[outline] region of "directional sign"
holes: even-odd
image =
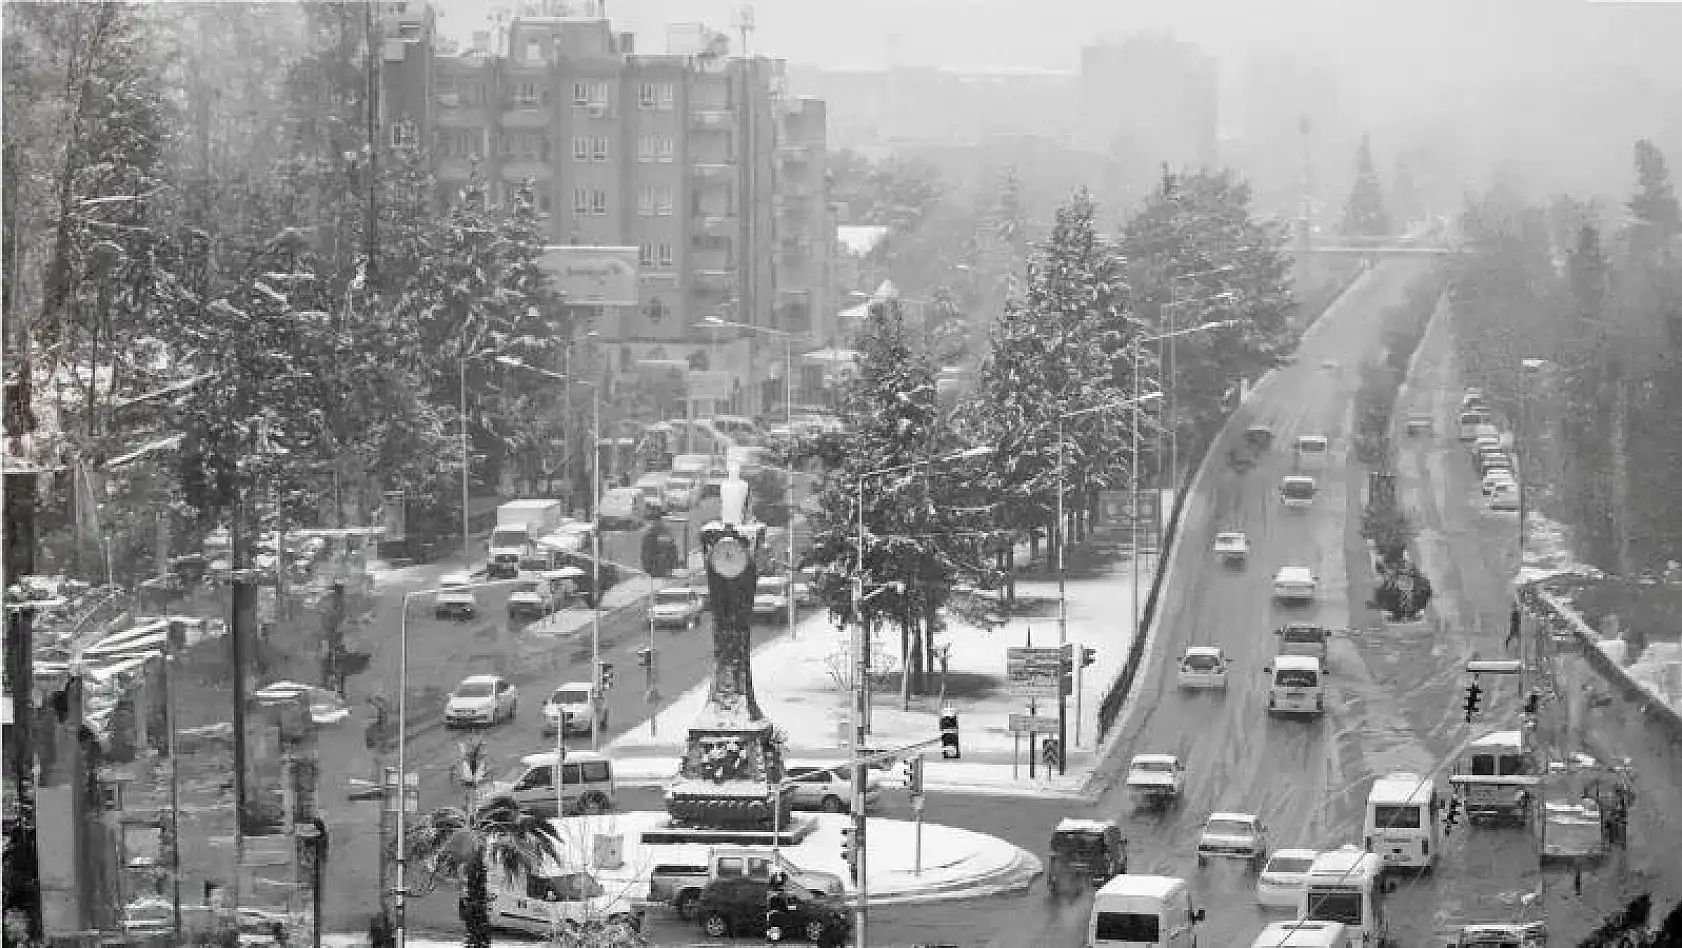
[[[1008,730],[1013,733],[1042,734],[1056,734],[1059,729],[1058,719],[1051,717],[1039,716],[1024,714],[1011,714],[1009,717]]]
[[[1063,674],[1070,656],[1070,646],[1044,648],[1026,647],[1007,647],[1007,668],[1008,690],[1012,696],[1026,698],[1056,698],[1061,692]]]

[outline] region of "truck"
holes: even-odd
[[[720,878],[743,877],[768,881],[773,868],[782,871],[792,883],[816,894],[832,897],[843,897],[846,892],[845,884],[837,877],[828,873],[803,870],[769,847],[723,845],[710,847],[693,844],[662,848],[672,851],[651,869],[647,902],[669,904],[685,921],[691,917],[707,884]]]
[[[537,539],[550,533],[561,524],[564,516],[564,505],[560,500],[524,499],[509,502],[498,507],[496,524],[489,542],[487,571],[490,578],[515,578],[518,574],[521,560],[526,557]]]

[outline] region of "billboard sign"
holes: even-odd
[[[570,246],[546,246],[538,259],[540,266],[552,275],[557,289],[569,305],[638,306],[638,247]]]
[[[1007,647],[1007,678],[1009,695],[1020,698],[1054,698],[1060,694],[1064,669],[1069,655],[1068,647],[1039,647]]]

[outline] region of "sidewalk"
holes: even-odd
[[[1033,780],[1028,777],[1027,742],[1008,731],[1010,715],[1028,713],[1026,700],[1009,696],[1006,683],[1006,648],[1021,645],[1057,645],[1057,582],[1043,577],[1017,579],[1018,614],[992,630],[968,626],[953,619],[939,644],[949,646],[945,704],[960,712],[962,760],[943,760],[937,747],[924,750],[926,786],[944,791],[1042,796],[1049,794],[1077,797],[1095,763],[1096,718],[1102,690],[1115,678],[1131,643],[1133,604],[1132,566],[1126,558],[1103,563],[1091,573],[1067,580],[1067,636],[1078,654],[1082,645],[1096,649],[1096,663],[1080,671],[1081,698],[1071,695],[1068,704],[1068,773],[1048,776],[1042,766]],[[804,616],[794,638],[776,637],[755,650],[756,694],[764,714],[788,735],[788,756],[797,760],[837,761],[846,759],[846,696],[841,686],[849,677],[849,631],[837,628],[826,613]],[[648,727],[636,727],[609,745],[621,783],[661,785],[677,773],[687,723],[699,717],[711,679],[686,692],[661,713],[664,739],[648,738]],[[938,737],[939,696],[913,697],[905,709],[898,692],[874,694],[869,746],[888,749]],[[898,665],[898,634],[880,636],[873,647]],[[1038,715],[1056,717],[1055,701],[1038,707]],[[1141,569],[1141,586],[1148,589],[1149,571]]]

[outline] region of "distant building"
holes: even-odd
[[[552,244],[637,248],[637,305],[592,307],[589,313],[614,382],[635,385],[648,361],[685,362],[695,369],[727,375],[709,380],[707,403],[696,410],[761,411],[782,400],[780,380],[784,343],[774,334],[697,328],[709,318],[794,333],[796,352],[809,345],[816,307],[827,305],[827,268],[809,262],[827,258],[824,103],[785,96],[782,61],[761,57],[731,57],[727,36],[695,23],[672,26],[666,53],[638,53],[633,34],[614,31],[599,2],[554,0],[504,11],[497,29],[479,32],[460,55],[440,55],[432,9],[421,1],[387,0],[383,5],[382,118],[393,148],[429,143],[442,198],[454,199],[475,173],[487,183],[489,201],[501,204],[523,181],[532,181]]]
[[[1139,197],[1155,184],[1164,163],[1175,169],[1213,167],[1217,164],[1218,86],[1215,62],[1194,45],[1159,36],[1133,36],[1120,41],[1091,45],[1081,49],[1080,86],[1081,135],[1089,146],[1112,154],[1125,167],[1126,200]]]
[[[789,68],[789,87],[802,93],[820,96],[828,103],[832,148],[862,148],[905,140],[945,144],[975,144],[1000,133],[1056,137],[1072,134],[1079,120],[1075,110],[1076,75],[1055,70],[1004,70],[988,73],[958,72],[922,67],[898,67],[882,70],[830,70],[794,65]]]

